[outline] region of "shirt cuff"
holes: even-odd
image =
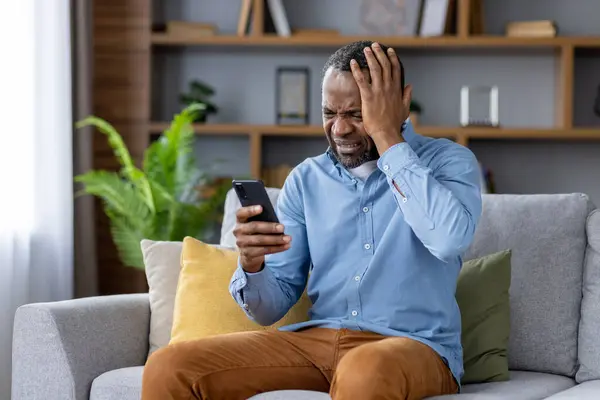
[[[245,272],[242,268],[242,272],[245,274],[246,280],[246,287],[250,290],[259,290],[263,288],[267,288],[270,282],[274,281],[274,277],[272,273],[269,268],[265,265],[262,270],[254,273]],[[241,265],[239,268],[241,269]]]
[[[407,142],[401,142],[391,147],[381,155],[377,163],[379,169],[387,176],[392,179],[403,169],[411,165],[419,162],[419,158]]]
[[[255,310],[259,306],[260,300],[260,293],[261,289],[265,289],[269,286],[269,282],[275,278],[270,271],[265,265],[261,271],[254,273],[244,271],[238,258],[237,268],[232,278],[233,294],[235,299],[248,315],[252,315],[251,310]]]
[[[232,295],[236,301],[241,307],[244,303],[244,299],[242,291],[247,285],[247,279],[246,275],[244,271],[241,267],[238,260],[238,265],[232,277],[230,286],[230,290]]]

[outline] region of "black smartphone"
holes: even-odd
[[[259,215],[249,218],[248,221],[255,221],[279,223],[279,221],[269,197],[263,182],[260,180],[233,180],[232,185],[237,195],[240,202],[243,207],[258,205],[262,206],[262,211]]]

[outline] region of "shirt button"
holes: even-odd
[[[357,316],[358,314],[359,313],[355,310],[353,310],[351,314],[353,315],[351,316]]]
[[[389,165],[385,164],[387,165],[384,165],[383,169],[386,171],[390,170],[389,169]]]
[[[367,207],[363,207],[362,211],[365,213],[367,213],[369,210],[369,208]]]
[[[404,204],[405,203],[407,202],[407,198],[405,197],[404,196],[402,200]]]
[[[247,310],[249,309],[249,308],[248,304],[243,304],[243,308]]]
[[[360,276],[356,276],[355,275],[354,280],[358,282],[360,280]]]
[[[371,246],[369,243],[365,243],[367,244],[364,244],[364,248],[367,250],[368,250],[372,247]]]
[[[352,183],[356,184],[357,182],[357,180],[356,179],[352,179]]]

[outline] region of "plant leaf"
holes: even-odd
[[[75,124],[78,129],[89,126],[93,126],[106,135],[109,143],[120,165],[127,171],[129,171],[135,167],[131,156],[120,135],[112,125],[103,119],[93,116],[89,116]]]
[[[176,115],[169,127],[163,134],[160,139],[155,142],[145,151],[143,167],[146,172],[151,179],[156,181],[163,186],[166,191],[177,198],[183,188],[181,182],[187,182],[192,174],[187,172],[195,166],[195,159],[193,155],[193,144],[195,137],[192,127],[192,123],[202,106],[198,104],[192,104],[184,109],[181,113]]]
[[[110,219],[110,228],[112,237],[122,262],[127,266],[143,270],[145,268],[144,264],[142,251],[140,245],[141,242],[145,237],[144,233],[129,224],[126,219],[112,213],[110,209],[104,209]]]
[[[159,212],[155,214],[147,230],[146,239],[153,240],[168,240],[168,231],[169,213],[170,209]]]
[[[99,197],[104,201],[113,214],[121,218],[125,218],[133,226],[140,230],[144,230],[145,222],[151,215],[151,210],[149,210],[140,192],[129,182],[120,177],[117,173],[104,171],[91,171],[75,177],[75,181],[83,184],[83,192]]]
[[[173,197],[161,184],[154,180],[150,180],[150,184],[154,199],[155,199],[156,208],[155,213],[157,214],[161,212],[169,209],[172,202],[177,201]]]
[[[121,136],[111,124],[100,118],[94,116],[90,116],[76,123],[77,128],[92,126],[96,127],[99,131],[107,136],[110,145],[114,153],[122,168],[121,171],[122,175],[128,179],[141,190],[144,196],[144,201],[153,212],[155,208],[150,185],[144,173],[134,165],[133,161],[129,152],[123,141]]]

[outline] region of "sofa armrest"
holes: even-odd
[[[593,380],[584,382],[573,387],[558,393],[547,398],[547,400],[591,400],[600,399],[600,380]]]
[[[58,302],[29,304],[21,307],[16,310],[13,341],[12,400],[88,400],[92,381],[101,374],[110,370],[126,367],[144,365],[148,352],[148,343],[150,312],[148,294],[128,294],[77,299]]]

